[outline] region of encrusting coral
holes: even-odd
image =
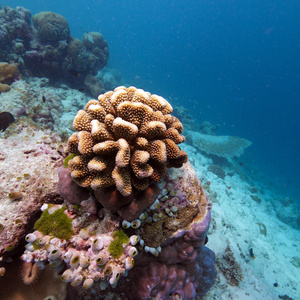
[[[68,161],[69,169],[63,166],[61,154],[55,155],[48,144],[42,146],[45,152],[37,152],[34,147],[20,148],[22,152],[22,160],[28,161],[40,154],[43,162],[43,170],[48,167],[50,172],[38,173],[45,183],[38,188],[34,183],[40,179],[36,179],[33,169],[36,164],[27,169],[21,163],[23,177],[20,179],[29,183],[42,193],[37,200],[32,190],[29,197],[27,190],[17,189],[18,185],[12,183],[11,175],[7,184],[9,191],[22,192],[23,196],[20,200],[9,200],[15,209],[26,205],[25,200],[31,204],[31,209],[35,215],[33,230],[28,232],[29,225],[28,214],[23,217],[10,214],[10,219],[14,219],[14,227],[19,228],[17,237],[15,232],[13,236],[19,243],[7,238],[12,229],[9,222],[4,217],[0,220],[2,225],[0,237],[4,240],[1,255],[0,274],[4,275],[7,260],[22,247],[20,239],[25,237],[26,244],[22,259],[30,268],[37,267],[43,270],[49,266],[56,272],[67,285],[68,298],[76,300],[89,299],[107,299],[113,295],[118,299],[183,299],[190,300],[205,295],[214,283],[216,276],[214,253],[205,246],[207,233],[211,217],[210,212],[211,204],[195,171],[187,160],[187,156],[178,146],[183,140],[181,123],[169,114],[173,109],[164,99],[137,89],[121,87],[112,92],[100,96],[98,100],[91,100],[75,119],[74,126],[78,132],[71,136],[68,143],[69,152],[73,154]],[[87,188],[78,185],[71,178],[71,172],[77,181],[86,183]],[[55,171],[55,180],[45,180],[43,176],[52,177]],[[35,223],[39,207],[43,212]],[[120,191],[132,192],[129,196],[122,195]],[[52,163],[47,160],[49,153],[54,160]],[[94,184],[99,189],[93,190],[88,187]],[[10,152],[4,152],[6,163]],[[3,146],[10,145],[8,138]],[[43,196],[51,187],[51,193]],[[56,171],[61,165],[58,178]],[[108,183],[102,187],[101,180]],[[31,134],[30,141],[35,137]]]
[[[70,239],[59,238],[52,233],[43,233],[38,229],[26,236],[26,249],[21,258],[28,263],[36,262],[39,267],[43,268],[49,264],[53,269],[61,272],[61,278],[64,282],[69,283],[68,292],[73,300],[92,299],[108,299],[111,292],[119,296],[115,299],[137,299],[142,300],[155,299],[180,299],[193,300],[196,295],[201,296],[205,295],[213,284],[216,277],[216,272],[213,252],[204,246],[211,217],[210,213],[211,205],[191,164],[187,162],[180,168],[170,168],[165,176],[158,184],[160,192],[153,204],[149,206],[132,222],[99,206],[96,199],[91,195],[89,199],[82,201],[82,205],[68,205],[68,208],[60,205],[44,205],[43,209],[50,215],[58,211],[62,211],[72,219],[72,229],[74,233]],[[60,186],[64,185],[64,180],[61,176]]]
[[[6,92],[10,90],[10,86],[15,80],[20,79],[20,76],[19,71],[17,66],[13,64],[9,64],[5,62],[0,62],[0,93],[2,92]]]
[[[95,190],[115,185],[118,191],[124,196],[128,196],[132,194],[134,188],[139,191],[146,190],[152,181],[160,181],[166,173],[168,168],[173,167],[180,168],[187,160],[187,154],[177,146],[186,139],[181,135],[183,128],[179,120],[170,114],[172,110],[171,105],[163,98],[133,87],[119,87],[114,90],[99,96],[97,100],[89,100],[84,109],[79,111],[73,122],[73,126],[76,131],[68,140],[68,152],[80,154],[70,160],[68,164],[73,179],[81,186],[90,187]]]

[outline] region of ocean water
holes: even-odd
[[[1,2],[1,7],[7,5],[12,7],[23,6],[31,11],[32,15],[42,11],[52,11],[63,15],[67,20],[73,37],[81,39],[85,32],[99,31],[108,43],[109,49],[108,68],[120,70],[124,84],[134,86],[164,97],[174,106],[184,106],[200,126],[205,121],[218,125],[217,135],[236,136],[250,140],[252,144],[238,160],[241,168],[251,179],[248,185],[244,176],[227,176],[222,180],[209,171],[210,160],[197,152],[189,145],[184,145],[191,153],[191,161],[213,205],[208,247],[215,251],[219,274],[223,274],[220,263],[228,258],[224,257],[226,244],[234,255],[236,264],[227,272],[236,274],[236,265],[242,269],[244,277],[239,287],[230,285],[229,281],[220,275],[213,289],[214,299],[278,299],[300,299],[297,291],[300,277],[299,236],[299,215],[288,197],[293,198],[300,208],[300,51],[300,1],[264,0],[151,0],[110,1],[106,0],[24,1],[8,0]],[[66,107],[77,106],[86,94],[68,97]],[[6,196],[14,181],[5,186],[1,204],[13,210]],[[4,299],[1,294],[7,287],[0,277],[0,300]],[[5,220],[12,221],[15,211],[11,214],[5,211]],[[15,268],[10,268],[15,279]],[[65,93],[69,95],[73,92],[66,89]],[[4,219],[4,214],[0,214],[0,220]],[[256,183],[259,188],[256,194]],[[14,167],[22,164],[14,163]]]
[[[300,21],[299,16],[300,2],[295,0],[285,1],[278,0],[268,1],[248,0],[242,1],[232,0],[198,1],[170,0],[92,1],[88,0],[44,1],[25,0],[27,1],[2,1],[2,6],[23,6],[31,10],[32,14],[46,10],[57,12],[67,18],[73,36],[80,38],[85,31],[100,31],[108,42],[110,54],[108,66],[119,69],[127,83],[171,99],[172,104],[185,106],[201,125],[204,120],[220,126],[216,134],[234,135],[249,139],[254,142],[241,159],[244,165],[263,182],[277,190],[280,194],[294,198],[300,204],[299,190],[300,174],[299,170],[300,162],[300,62],[299,58],[300,46]]]

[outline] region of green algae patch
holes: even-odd
[[[68,162],[76,156],[80,155],[78,154],[80,153],[71,153],[71,154],[67,156],[64,160],[63,164],[64,168],[68,168]]]
[[[108,250],[109,252],[113,258],[117,258],[121,256],[123,253],[123,244],[127,244],[129,242],[129,238],[122,230],[118,230],[113,233],[114,240],[109,244]]]
[[[34,226],[34,229],[39,231],[43,233],[45,235],[52,235],[58,238],[68,240],[74,235],[74,232],[72,228],[72,219],[67,216],[64,212],[66,209],[65,205],[61,208],[56,210],[51,214],[50,215],[47,209],[43,212],[41,216],[36,222]]]

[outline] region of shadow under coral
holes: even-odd
[[[36,300],[49,299],[64,300],[66,297],[66,284],[60,280],[60,276],[47,266],[43,271],[34,264],[24,262],[17,258],[12,262],[7,264],[5,276],[1,277],[0,282],[0,299],[5,300]]]

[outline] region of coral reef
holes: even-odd
[[[130,196],[135,190],[142,191],[149,187],[151,181],[160,181],[166,173],[168,167],[181,167],[183,163],[187,161],[187,154],[176,145],[184,141],[184,137],[180,134],[184,128],[176,117],[170,115],[173,107],[163,98],[132,87],[118,87],[112,92],[108,92],[98,97],[98,101],[92,100],[87,103],[84,110],[79,111],[73,122],[74,129],[78,131],[71,136],[68,141],[68,152],[79,154],[71,159],[68,164],[73,179],[80,185],[86,187],[90,186],[95,190],[115,185],[118,191],[124,196]],[[121,205],[128,204],[124,199],[116,200],[115,209],[119,209]],[[97,197],[103,206],[102,197]],[[134,199],[128,198],[129,202]]]
[[[0,11],[0,47],[1,45],[0,60],[3,61],[13,61],[17,63],[22,63],[22,58],[23,57],[19,56],[24,54],[26,50],[37,46],[35,31],[31,23],[31,15],[30,11],[22,7],[18,7],[14,9],[5,5]]]
[[[252,144],[250,141],[239,137],[227,136],[219,136],[204,134],[194,131],[189,131],[186,135],[187,142],[194,146],[198,148],[205,153],[210,155],[214,155],[226,158],[230,160],[234,157],[238,157],[244,153],[244,150]]]
[[[107,43],[104,39],[101,33],[97,32],[85,32],[82,39],[83,45],[97,57],[100,59],[100,64],[99,69],[103,68],[106,64],[106,63],[108,56],[108,48]]]
[[[101,82],[103,85],[104,91],[114,90],[116,87],[122,85],[120,84],[122,81],[122,76],[120,71],[116,69],[113,69],[105,67],[104,68],[100,70],[96,76]],[[98,93],[97,97],[99,95]]]
[[[0,144],[1,171],[0,177],[5,187],[1,192],[0,213],[0,274],[5,276],[7,264],[16,253],[26,244],[22,259],[31,271],[26,276],[27,283],[34,284],[34,273],[41,274],[50,266],[55,273],[60,272],[62,281],[68,283],[67,294],[72,299],[95,299],[113,297],[125,299],[181,298],[193,300],[196,295],[204,296],[216,280],[214,253],[204,246],[209,225],[211,204],[199,180],[186,155],[177,145],[184,141],[181,122],[175,117],[171,116],[172,108],[164,98],[133,88],[120,87],[101,96],[96,100],[92,100],[75,116],[74,127],[77,131],[68,140],[68,151],[75,154],[66,159],[69,169],[63,167],[64,149],[57,134],[39,131],[32,126],[12,125],[14,132]],[[79,186],[73,180],[74,164],[79,160],[88,161],[85,168],[93,168],[90,177],[106,166],[108,170],[108,185],[98,186],[96,190]],[[115,176],[110,174],[116,168],[116,182],[110,181]],[[122,195],[120,191],[129,191],[129,195]],[[58,287],[63,289],[61,295],[65,292],[63,284]],[[97,180],[104,174],[100,171]]]
[[[190,110],[185,107],[180,105],[173,106],[174,110],[173,109],[173,114],[179,119],[180,119],[185,129],[199,132],[203,134],[214,135],[219,127],[219,125],[214,125],[212,124],[208,121],[204,121],[199,125],[199,121],[198,121],[191,115]]]
[[[0,43],[1,47],[0,60],[5,61],[13,62],[18,64],[20,72],[24,75],[43,77],[47,77],[54,82],[62,80],[77,88],[85,88],[84,81],[88,74],[96,75],[98,71],[106,65],[109,56],[108,45],[100,33],[84,33],[84,43],[77,39],[73,38],[70,34],[69,26],[65,18],[57,13],[49,12],[41,12],[32,16],[33,26],[31,23],[31,12],[23,7],[18,7],[15,9],[5,6],[0,12]]]
[[[291,226],[296,229],[300,229],[300,212],[299,207],[294,199],[289,197],[283,196],[271,200],[271,203],[274,208],[274,209],[279,220]]]
[[[66,40],[67,42],[70,38],[70,30],[67,21],[64,17],[58,14],[48,11],[44,11],[33,15],[32,20],[33,24],[36,29],[38,33],[39,39],[45,43],[53,43],[55,47],[58,45],[59,41]]]
[[[190,130],[197,130],[198,128],[198,124],[196,120],[194,119],[190,113],[189,109],[183,106],[177,106],[179,105],[172,107],[174,108],[173,112],[174,116],[175,116],[184,124],[184,128]]]
[[[104,208],[98,206],[98,202],[92,195],[89,199],[89,207],[98,207],[92,211],[86,206],[81,206],[77,208],[70,204],[67,209],[60,205],[53,206],[49,205],[42,207],[49,214],[54,213],[58,210],[64,210],[66,215],[72,218],[72,227],[74,234],[69,240],[44,234],[38,230],[26,236],[27,245],[22,259],[29,263],[36,261],[40,268],[49,263],[53,268],[62,270],[61,279],[70,284],[69,291],[72,295],[72,299],[95,299],[100,293],[102,298],[113,291],[119,295],[123,295],[124,299],[151,299],[157,295],[162,299],[179,296],[185,299],[193,299],[197,295],[205,295],[215,280],[216,274],[213,252],[204,246],[206,236],[210,220],[210,211],[211,205],[205,193],[195,172],[188,162],[179,169],[169,169],[163,180],[158,183],[161,191],[154,203],[140,214],[139,218],[130,222],[115,214],[111,213]]]
[[[208,121],[203,121],[199,128],[199,130],[202,134],[215,135],[215,134],[217,130],[220,125],[215,125],[211,123]]]
[[[50,129],[58,132],[61,137],[68,136],[72,133],[72,119],[80,107],[80,103],[84,102],[86,96],[82,93],[62,85],[62,87],[54,89],[49,86],[49,80],[46,78],[31,78],[27,81],[21,80],[12,83],[10,91],[0,94],[0,111],[8,111],[17,119],[10,127],[6,129],[7,136],[15,131],[17,127],[26,127],[30,125],[40,129]]]
[[[88,74],[85,78],[84,83],[85,85],[88,89],[93,97],[98,97],[98,95],[102,94],[104,91],[102,83],[95,77],[90,74]]]

